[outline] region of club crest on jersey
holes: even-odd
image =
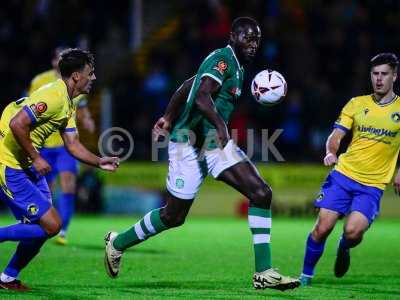
[[[47,104],[44,102],[40,102],[36,104],[36,109],[39,114],[40,114],[44,113],[47,109]]]
[[[222,76],[226,70],[228,66],[226,62],[222,60],[218,62],[216,66],[215,65],[213,69],[218,71]]]
[[[391,119],[396,123],[400,122],[400,114],[399,112],[395,112],[391,115]]]
[[[184,180],[180,178],[176,179],[176,186],[178,189],[182,189],[184,186]]]
[[[321,201],[324,197],[324,195],[322,191],[321,193],[318,193],[320,194],[316,197],[316,201],[318,202]]]
[[[369,111],[369,109],[367,108],[365,110],[364,108],[364,113],[366,116]]]
[[[27,210],[28,214],[32,216],[37,215],[37,214],[39,211],[39,209],[37,205],[33,203],[31,204],[29,204],[27,208]]]

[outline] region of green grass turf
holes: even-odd
[[[312,203],[319,192],[321,184],[331,169],[320,164],[270,163],[272,164],[258,163],[257,167],[261,175],[271,186],[274,192],[274,204],[290,206],[292,204],[296,204],[304,207],[307,202],[312,207]],[[105,180],[106,184],[121,186],[128,186],[159,190],[165,190],[165,180],[168,169],[167,163],[139,162],[123,162],[117,172],[113,173],[101,173]],[[192,213],[198,216],[233,216],[235,204],[244,197],[227,185],[215,180],[208,176],[201,188],[196,201],[192,209]],[[392,185],[389,184],[382,199],[380,215],[384,217],[400,217],[400,204],[399,197],[395,195]]]
[[[72,221],[68,247],[55,246],[50,240],[44,247],[41,253],[22,274],[21,279],[32,287],[33,291],[23,295],[12,292],[0,290],[0,299],[267,299],[400,299],[400,264],[399,255],[400,235],[400,220],[378,220],[367,234],[362,245],[352,251],[352,265],[348,274],[342,279],[336,279],[332,273],[335,249],[341,225],[337,226],[327,244],[326,251],[319,264],[313,286],[285,292],[270,290],[254,290],[251,285],[251,276],[253,272],[253,260],[251,239],[246,220],[223,218],[189,218],[185,226],[162,234],[124,253],[122,271],[118,279],[112,280],[106,276],[103,266],[103,236],[108,229],[123,230],[135,221],[137,217],[77,217]],[[274,266],[279,268],[282,273],[297,276],[301,267],[305,238],[313,223],[312,219],[281,219],[277,218],[273,220],[272,245]],[[1,268],[5,265],[16,245],[12,243],[2,243],[0,247]],[[2,215],[0,225],[10,224],[13,220]]]

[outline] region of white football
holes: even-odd
[[[279,72],[272,70],[267,69],[260,72],[255,76],[251,84],[251,90],[252,94],[257,102],[263,105],[270,106],[274,105],[282,101],[287,91],[287,84],[283,76]]]

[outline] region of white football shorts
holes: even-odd
[[[237,146],[233,140],[230,140],[223,149],[218,148],[202,153],[197,149],[188,143],[181,143],[169,142],[168,152],[169,154],[169,168],[166,182],[168,191],[173,195],[178,198],[187,200],[194,199],[202,183],[207,175],[210,174],[216,179],[223,171],[240,162],[248,159],[245,153]]]

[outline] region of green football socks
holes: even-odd
[[[160,217],[160,212],[161,208],[150,211],[149,213],[148,213],[132,227],[126,231],[120,234],[113,240],[113,245],[116,250],[123,251],[128,248],[132,246],[140,243],[152,236],[157,234],[169,228],[165,225],[162,221]]]
[[[270,241],[271,219],[271,210],[253,207],[249,207],[248,214],[248,218],[249,226],[253,236],[253,241],[255,257],[255,266],[256,272],[261,272],[271,268],[271,256]]]

